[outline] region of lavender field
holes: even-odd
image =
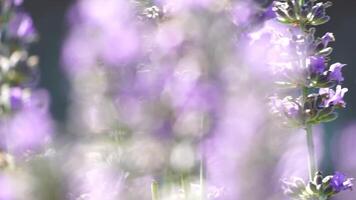
[[[356,109],[354,68],[356,47],[354,38],[356,15],[354,11],[356,4],[350,1],[297,0],[78,0],[0,0],[0,200],[312,200],[356,200],[356,192],[352,190],[356,169]]]

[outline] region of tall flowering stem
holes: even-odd
[[[306,133],[306,137],[308,152],[308,164],[309,176],[310,180],[312,180],[315,173],[316,173],[317,169],[316,161],[315,156],[315,150],[313,138],[312,126],[306,123],[304,119],[304,124]],[[309,90],[308,87],[304,86],[303,85],[301,91],[302,89],[303,101],[303,105],[305,105],[305,103],[308,97],[309,92],[307,91]],[[304,50],[300,53],[302,53],[301,62],[301,67],[302,69],[307,68],[306,63],[306,53]],[[305,27],[303,23],[301,23],[300,26],[301,32],[304,32],[306,28]],[[305,4],[304,3],[304,0],[301,0],[301,5]]]
[[[312,126],[323,123],[332,121],[337,118],[337,114],[336,109],[345,108],[346,104],[343,99],[344,94],[349,90],[346,88],[342,88],[341,84],[344,79],[341,71],[345,64],[337,63],[327,66],[333,49],[329,45],[330,42],[334,42],[336,37],[331,33],[326,33],[323,37],[319,38],[315,36],[315,26],[323,24],[329,21],[330,17],[326,15],[326,9],[333,4],[330,2],[319,2],[316,0],[275,0],[273,7],[278,21],[288,26],[290,34],[290,38],[287,37],[288,43],[286,47],[289,54],[283,56],[287,57],[286,62],[281,64],[285,67],[280,78],[284,79],[278,81],[278,85],[293,86],[297,89],[301,90],[302,95],[298,97],[288,96],[281,100],[276,97],[271,98],[272,102],[273,112],[284,119],[284,124],[305,129],[308,151],[309,182],[306,185],[302,179],[296,179],[290,182],[285,182],[285,193],[294,199],[311,200],[317,199],[322,200],[326,200],[337,193],[344,190],[351,189],[352,185],[352,179],[347,178],[342,173],[337,172],[333,175],[324,177],[317,167],[315,156],[315,151],[313,139]]]

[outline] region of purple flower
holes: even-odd
[[[344,76],[343,78],[342,73],[341,71],[344,66],[346,66],[346,64],[336,63],[332,65],[331,65],[329,70],[328,79],[330,81],[337,81],[335,82],[339,83],[344,80]]]
[[[326,48],[330,42],[334,42],[335,40],[334,34],[329,32],[325,34],[322,38],[322,43],[324,46],[324,48]]]
[[[20,109],[23,105],[23,100],[24,102],[23,95],[23,90],[21,88],[17,87],[13,88],[11,88],[9,92],[9,102],[11,109]]]
[[[19,12],[15,14],[15,16],[10,19],[8,28],[10,37],[20,39],[25,41],[28,42],[34,39],[36,35],[36,32],[31,16],[24,12]]]
[[[14,184],[15,184],[13,179],[9,176],[1,173],[0,176],[0,189],[1,187],[0,194],[0,199],[3,200],[8,200],[15,199],[16,197],[16,192],[15,188],[16,188]]]
[[[25,0],[6,0],[1,4],[5,4],[4,5],[9,7],[10,6],[20,6],[23,2]]]
[[[244,25],[249,22],[250,19],[253,14],[253,10],[249,4],[247,3],[240,3],[236,5],[234,5],[232,12],[232,17],[234,24],[238,26],[243,25]]]
[[[276,13],[277,12],[273,11],[273,7],[272,5],[268,7],[265,11],[263,15],[265,20],[267,20],[272,19],[277,17],[276,14]]]
[[[44,145],[48,143],[50,139],[50,136],[53,130],[53,125],[47,113],[43,113],[43,112],[37,109],[25,109],[20,112],[16,114],[13,118],[6,122],[2,124],[1,131],[0,135],[5,138],[7,143],[6,145],[9,151],[16,154],[20,154],[24,152],[30,151],[37,150],[41,149]]]
[[[10,0],[11,3],[16,6],[20,6],[23,2],[25,0]]]
[[[327,107],[337,105],[343,107],[347,106],[343,99],[344,95],[348,90],[347,88],[341,88],[341,85],[339,85],[336,87],[336,91],[332,90],[334,89],[326,88],[321,88],[318,93],[322,95],[327,94],[328,98],[325,100],[324,101],[324,106]]]
[[[296,102],[292,101],[292,98],[288,96],[289,97],[287,97],[283,99],[279,99],[276,97],[272,97],[270,98],[271,102],[270,103],[272,108],[272,112],[278,114],[283,114],[288,117],[290,118],[294,118],[298,116],[300,111],[300,107]]]
[[[352,190],[352,178],[346,178],[346,177],[343,173],[339,172],[335,172],[335,173],[332,178],[330,183],[333,188],[336,192],[339,192],[344,190],[348,190],[348,189]]]
[[[47,144],[50,142],[52,134],[54,130],[54,124],[48,112],[48,99],[47,94],[43,91],[34,91],[31,96],[23,101],[20,109],[10,118],[0,121],[0,137],[5,139],[0,141],[0,147],[6,149],[10,152],[14,154],[21,155],[26,152],[30,152],[40,150]],[[17,92],[23,92],[22,90]]]
[[[308,65],[311,73],[314,74],[319,74],[323,73],[326,67],[325,61],[326,62],[324,57],[320,56],[313,56],[308,59]]]

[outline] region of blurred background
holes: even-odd
[[[41,59],[41,67],[42,73],[41,86],[48,89],[52,97],[51,111],[55,119],[59,121],[64,121],[68,104],[68,98],[70,86],[66,77],[60,66],[61,51],[62,45],[68,31],[66,14],[71,5],[76,1],[73,0],[31,0],[24,3],[25,8],[32,16],[40,34],[41,39],[30,49],[33,53],[38,54]],[[339,120],[332,123],[329,128],[335,128],[341,125],[342,126],[356,118],[356,100],[355,102],[356,94],[351,91],[356,87],[355,70],[356,60],[354,56],[356,55],[355,35],[356,29],[353,25],[356,21],[356,14],[354,10],[356,7],[356,1],[341,0],[332,1],[335,5],[328,9],[328,13],[332,19],[330,22],[320,26],[318,30],[319,34],[327,32],[333,32],[337,38],[337,42],[333,44],[335,49],[331,59],[349,64],[347,68],[344,68],[345,78],[345,86],[350,89],[346,99],[348,103],[348,108],[343,110]],[[267,7],[271,1],[263,0],[254,0],[264,7]]]
[[[332,62],[339,62],[349,64],[343,70],[345,78],[344,87],[350,88],[346,96],[347,108],[339,112],[340,116],[337,120],[319,127],[326,133],[321,142],[324,146],[324,155],[321,160],[321,169],[326,173],[332,173],[335,169],[346,172],[356,178],[356,158],[353,153],[356,152],[356,46],[356,11],[356,1],[346,0],[333,0],[334,6],[328,9],[328,13],[332,17],[330,22],[318,28],[318,36],[326,32],[333,32],[336,37],[336,42],[332,44],[335,50],[332,56]],[[69,114],[70,96],[72,88],[69,79],[61,66],[61,57],[62,47],[69,30],[67,23],[67,12],[74,2],[73,0],[25,0],[24,7],[32,15],[35,25],[38,30],[41,39],[31,47],[31,52],[38,55],[40,59],[41,78],[40,87],[46,88],[49,92],[51,96],[51,105],[50,109],[53,117],[59,124],[59,129],[66,127],[61,127],[68,119]],[[268,7],[270,1],[255,0],[263,7]],[[64,135],[67,131],[59,131]]]

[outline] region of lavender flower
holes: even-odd
[[[23,12],[19,12],[14,14],[14,16],[10,19],[8,27],[9,37],[19,39],[25,42],[29,42],[33,41],[36,36],[36,32],[32,19],[27,13]]]
[[[4,0],[11,4],[15,5],[16,6],[20,6],[23,2],[25,0]]]
[[[327,98],[324,100],[323,104],[325,107],[336,106],[345,107],[346,105],[345,100],[344,102],[343,98],[345,94],[348,90],[347,88],[342,88],[340,84],[336,87],[336,91],[332,90],[334,89],[327,88],[323,88],[319,90],[319,94],[323,95],[327,95]]]
[[[317,171],[314,148],[312,125],[331,121],[337,118],[336,108],[344,108],[346,104],[343,98],[348,89],[342,88],[340,84],[344,79],[341,70],[345,65],[340,63],[336,63],[332,65],[327,69],[327,62],[333,49],[327,45],[335,40],[333,33],[327,33],[321,38],[315,39],[315,28],[310,28],[310,26],[316,26],[326,23],[330,18],[326,13],[326,8],[332,5],[330,2],[323,3],[312,0],[299,1],[289,0],[275,0],[274,7],[278,20],[283,23],[297,25],[300,27],[301,33],[294,33],[293,37],[295,42],[295,49],[291,51],[295,53],[298,66],[302,69],[306,68],[307,72],[302,74],[301,79],[299,74],[295,75],[291,74],[292,78],[288,79],[286,84],[293,84],[293,77],[299,76],[298,85],[302,95],[299,98],[285,97],[289,99],[300,99],[299,106],[300,114],[295,116],[291,118],[295,112],[294,106],[282,101],[275,101],[272,108],[274,112],[290,121],[290,125],[296,122],[295,117],[300,121],[299,126],[306,130],[309,164],[309,185],[295,183],[287,184],[286,191],[289,196],[298,199],[327,199],[336,193],[352,188],[351,179],[347,179],[342,173],[336,172],[334,176],[328,176],[323,179],[322,174]],[[293,61],[289,61],[290,65],[293,66]],[[319,94],[313,92],[319,89]],[[331,187],[326,183],[330,183]],[[337,85],[334,91],[335,84]]]
[[[346,66],[346,64],[336,63],[332,65],[331,64],[328,75],[328,80],[330,81],[334,81],[338,83],[342,82],[344,79],[344,78],[341,71],[344,66]]]
[[[313,56],[308,59],[307,63],[311,73],[314,74],[320,74],[324,72],[326,67],[326,61],[324,57],[322,56]]]
[[[14,182],[9,175],[1,174],[0,175],[0,186],[2,189],[0,191],[0,199],[5,200],[10,200],[16,198],[16,191],[15,189]]]
[[[276,97],[270,97],[271,103],[272,112],[277,113],[283,113],[289,118],[295,118],[299,117],[301,107],[300,106],[297,102],[293,101],[292,97],[290,96],[288,96],[283,99],[279,99]]]
[[[38,57],[29,55],[27,49],[29,44],[35,40],[36,32],[31,16],[18,7],[23,3],[23,0],[0,1],[4,8],[0,14],[4,20],[0,27],[3,31],[3,34],[0,57],[1,71],[0,94],[0,117],[0,135],[2,139],[0,143],[1,149],[20,158],[25,154],[42,149],[50,140],[53,129],[53,122],[50,117],[48,111],[48,104],[49,99],[47,93],[35,90],[38,76],[36,68],[38,63]]]
[[[22,108],[24,100],[24,92],[21,88],[17,87],[13,87],[15,88],[11,88],[9,92],[9,102],[11,109],[16,110]]]
[[[330,42],[334,42],[335,40],[334,34],[329,32],[325,34],[322,38],[322,43],[324,46],[324,48],[326,48]]]
[[[352,190],[352,185],[353,187],[352,180],[354,179],[350,178],[346,178],[346,177],[343,173],[339,172],[335,172],[335,173],[332,178],[330,184],[335,191],[335,192],[339,192],[345,190]]]

